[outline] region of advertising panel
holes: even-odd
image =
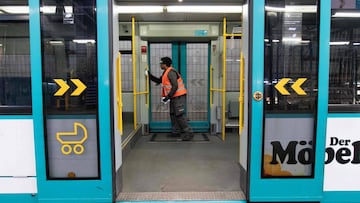
[[[314,118],[291,118],[265,118],[265,126],[263,166],[263,177],[290,176],[311,176],[314,156],[313,149],[314,122]]]
[[[324,191],[360,191],[360,179],[359,175],[360,165],[360,138],[359,134],[360,130],[360,118],[329,118],[327,124],[326,148],[325,161],[324,184]]]

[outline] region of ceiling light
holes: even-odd
[[[92,39],[74,39],[73,41],[74,43],[83,44],[91,43],[94,44],[96,43],[96,41]]]
[[[351,43],[348,41],[339,41],[337,42],[330,42],[330,45],[335,45],[333,46],[342,45],[348,45]]]
[[[17,14],[28,14],[29,12],[29,7],[27,6],[0,6],[0,11],[1,9],[2,13]]]
[[[353,45],[356,46],[360,46],[360,43],[358,42],[354,42]]]
[[[265,6],[265,10],[267,11],[280,12],[285,12],[285,7],[277,7]]]
[[[242,13],[242,6],[167,6],[167,12],[172,13]]]
[[[4,46],[2,45],[4,44],[0,44],[0,47]]]
[[[51,40],[48,42],[52,45],[63,45],[64,44],[63,41],[57,40]]]
[[[354,17],[360,17],[360,13],[356,12],[337,12],[333,15],[331,16],[334,17],[351,17],[349,18]]]
[[[290,12],[307,13],[316,13],[317,11],[317,6],[313,5],[308,5],[294,6],[290,6],[286,5],[285,7],[279,7],[265,6],[265,10],[267,11],[280,12]]]
[[[301,38],[286,37],[283,37],[282,40],[284,42],[296,42],[294,43],[298,42],[301,42]]]
[[[164,7],[162,6],[118,6],[117,11],[120,14],[126,14],[143,13],[162,13],[164,11]]]
[[[40,7],[40,12],[44,13],[45,14],[55,14],[56,12],[56,6],[44,6]],[[73,7],[71,6],[64,6],[65,12],[66,13],[73,13]]]

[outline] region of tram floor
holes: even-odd
[[[150,136],[142,136],[124,161],[122,171],[123,180],[122,193],[157,192],[236,192],[241,191],[240,186],[240,169],[238,164],[239,150],[239,138],[237,134],[233,133],[228,133],[224,142],[220,140],[217,136],[209,136],[210,141],[206,142],[150,142]]]

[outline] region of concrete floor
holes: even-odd
[[[238,163],[238,155],[239,137],[235,134],[227,134],[226,142],[222,142],[217,136],[209,136],[210,142],[150,142],[150,136],[143,136],[129,154],[123,164],[123,192],[213,192],[240,191],[240,171]]]

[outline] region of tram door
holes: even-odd
[[[272,201],[276,202],[289,201],[318,201],[322,194],[324,155],[327,107],[327,79],[329,39],[329,32],[322,30],[329,25],[329,5],[321,4],[319,0],[308,0],[306,6],[294,0],[262,0],[254,2],[254,11],[252,53],[251,109],[250,176],[250,201]]]
[[[173,62],[173,66],[182,76],[187,89],[187,98],[186,113],[191,127],[194,131],[201,132],[209,132],[209,118],[210,120],[209,109],[209,63],[210,59],[209,48],[209,43],[150,43],[150,70],[152,74],[159,77],[163,72],[160,68],[159,62],[161,57],[168,56],[172,58]],[[151,95],[150,122],[150,132],[170,132],[171,128],[169,112],[169,104],[165,105],[160,102],[161,96],[161,85],[157,85],[153,82],[150,86]]]
[[[30,7],[30,26],[33,98],[37,98],[33,101],[33,111],[36,146],[36,156],[38,179],[38,191],[37,198],[39,202],[64,202],[69,201],[92,202],[112,202],[112,179],[111,148],[110,103],[109,69],[108,10],[108,1],[86,1],[78,0],[62,1],[42,0],[40,1],[29,1]]]

